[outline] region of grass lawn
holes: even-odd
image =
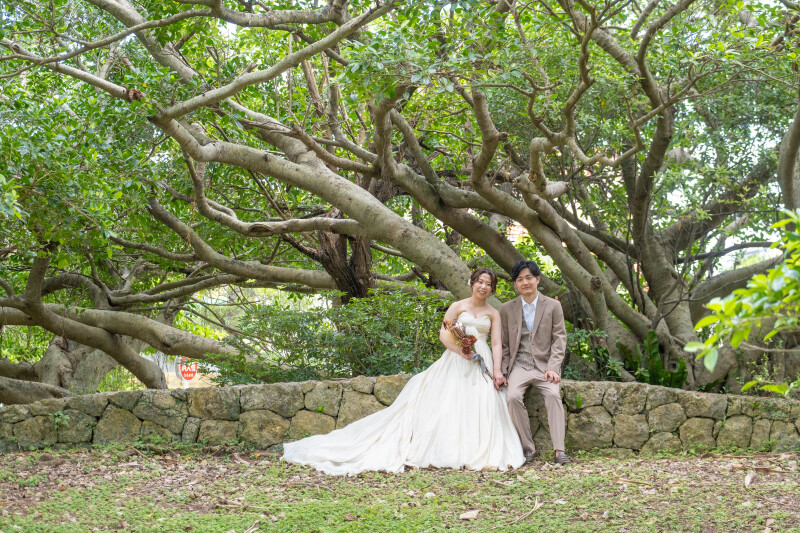
[[[420,470],[399,474],[368,473],[351,478],[325,476],[307,468],[284,464],[277,455],[234,448],[166,447],[140,445],[86,450],[25,452],[0,454],[0,528],[1,532],[164,531],[222,532],[393,531],[681,531],[800,531],[800,453],[733,455],[718,454],[665,456],[645,458],[579,454],[572,465],[561,467],[541,460],[513,472],[479,472],[444,470]]]

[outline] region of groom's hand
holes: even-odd
[[[500,391],[502,386],[507,386],[507,381],[505,377],[500,373],[496,371],[493,379],[496,390]]]
[[[554,384],[558,384],[561,379],[560,377],[557,373],[547,370],[544,375],[545,380],[546,380]]]

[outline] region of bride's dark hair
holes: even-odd
[[[471,286],[479,279],[481,275],[485,274],[489,275],[491,281],[492,293],[496,292],[497,283],[498,279],[496,274],[490,269],[484,267],[480,267],[471,273],[469,281],[469,285]]]

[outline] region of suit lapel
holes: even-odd
[[[513,353],[515,356],[518,351],[521,337],[522,319],[522,297],[518,296],[512,303],[512,323],[514,327],[513,348],[514,346]]]
[[[531,334],[531,338],[534,338],[542,318],[546,305],[547,305],[543,295],[540,294],[539,297],[536,308],[533,326]]]

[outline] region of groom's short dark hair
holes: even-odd
[[[526,260],[520,260],[513,265],[511,272],[511,280],[512,282],[516,281],[522,270],[527,269],[531,272],[532,275],[536,277],[541,276],[541,272],[538,266],[535,262]]]

